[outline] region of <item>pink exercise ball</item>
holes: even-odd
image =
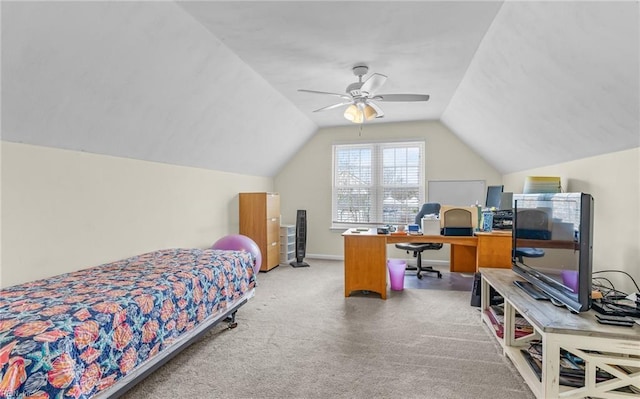
[[[245,251],[252,254],[254,258],[254,264],[253,268],[255,276],[259,271],[261,266],[262,258],[260,249],[256,243],[250,238],[244,235],[237,234],[233,234],[222,237],[212,245],[211,249],[224,250]]]

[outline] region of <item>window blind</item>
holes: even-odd
[[[424,142],[412,141],[408,142],[341,144],[333,145],[333,162],[332,223],[334,227],[346,227],[354,225],[399,224],[413,223],[415,216],[424,201]]]

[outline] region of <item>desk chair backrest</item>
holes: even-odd
[[[514,254],[520,263],[524,263],[524,258],[537,258],[545,256],[544,250],[538,248],[524,247],[517,246],[518,238],[524,239],[551,240],[552,223],[547,212],[539,209],[523,209],[517,211],[515,222],[516,247],[514,249]]]
[[[416,214],[415,219],[415,224],[421,225],[422,219],[425,215],[431,215],[429,214],[439,215],[441,206],[439,203],[427,203],[423,204],[419,212]]]
[[[550,219],[548,213],[539,209],[523,209],[517,211],[516,218],[516,224],[515,228],[516,238],[547,240],[551,240],[552,224],[552,219]]]

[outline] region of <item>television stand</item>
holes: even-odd
[[[549,300],[550,298],[544,293],[535,287],[532,283],[525,281],[517,280],[512,283],[523,290],[533,298],[537,300]]]
[[[632,328],[597,324],[593,310],[576,314],[545,301],[535,300],[524,291],[513,284],[520,277],[510,269],[481,268],[481,297],[482,321],[488,325],[502,348],[503,355],[509,358],[537,398],[577,398],[592,397],[605,398],[636,397],[640,392],[640,325],[635,324]],[[489,315],[491,288],[504,298],[503,320],[500,330]],[[532,333],[522,335],[521,318],[530,324]],[[570,359],[577,365],[570,373],[566,368],[566,359]],[[530,360],[532,351],[539,357],[537,363]],[[502,338],[495,333],[502,330]]]

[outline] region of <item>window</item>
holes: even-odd
[[[380,224],[403,224],[412,223],[424,200],[424,142],[393,142],[389,143],[370,143],[333,145],[333,169],[332,214],[334,227],[345,227],[361,224],[369,225]]]

